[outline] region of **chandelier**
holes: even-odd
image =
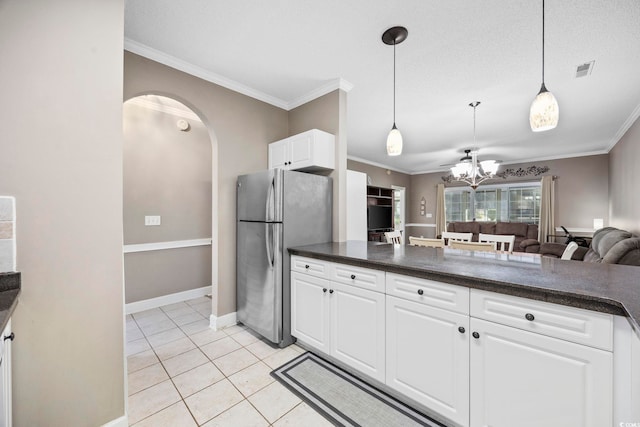
[[[464,157],[459,160],[461,161],[451,168],[455,180],[467,183],[474,190],[483,182],[488,179],[494,178],[499,166],[498,162],[494,160],[486,160],[479,163],[477,159],[477,151],[466,148]],[[474,140],[474,147],[476,138],[476,107],[481,103],[477,101],[469,104],[474,109],[474,126],[473,130]]]

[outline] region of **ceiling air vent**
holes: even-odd
[[[589,75],[592,71],[595,61],[595,60],[590,62],[579,65],[576,68],[576,78],[584,77]]]

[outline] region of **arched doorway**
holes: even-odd
[[[148,311],[173,304],[176,309],[183,308],[182,313],[176,312],[172,317],[183,317],[177,323],[188,324],[192,319],[207,327],[213,303],[203,297],[212,294],[212,279],[216,274],[212,253],[216,246],[214,209],[216,181],[213,171],[215,146],[212,142],[211,133],[199,115],[184,103],[162,95],[142,95],[126,101],[123,107],[124,148],[123,153],[123,226],[125,281],[125,312],[130,313]],[[148,326],[151,332],[174,326],[168,321],[164,325]],[[183,301],[193,301],[196,314],[182,306]],[[160,324],[165,318],[159,315],[156,323]]]

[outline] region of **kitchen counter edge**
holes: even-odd
[[[5,272],[0,274],[0,331],[3,331],[12,315],[17,305],[21,289],[21,273],[17,272]]]

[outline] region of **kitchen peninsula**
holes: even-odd
[[[574,426],[607,426],[640,420],[637,402],[640,390],[640,295],[637,267],[585,263],[518,254],[501,254],[348,241],[291,248],[292,332],[302,346],[315,351],[448,425],[473,426],[553,425]]]

